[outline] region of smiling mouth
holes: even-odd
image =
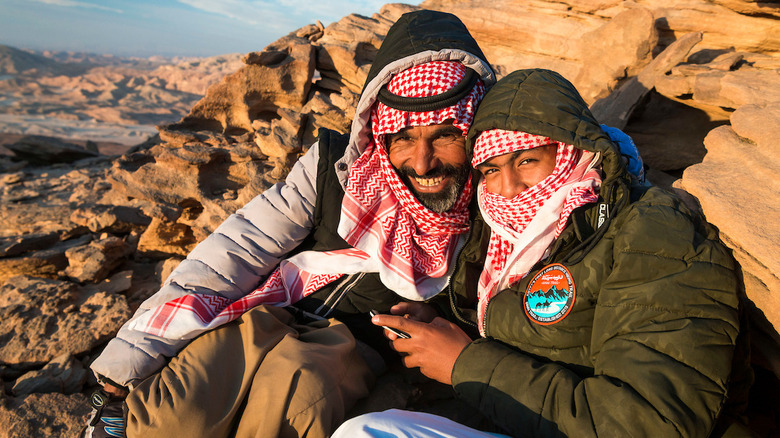
[[[414,181],[419,185],[423,187],[430,187],[435,186],[439,184],[444,180],[444,176],[439,176],[432,178],[423,178],[413,177]]]

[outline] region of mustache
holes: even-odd
[[[420,175],[412,168],[408,166],[403,166],[397,169],[397,173],[402,177],[417,178],[432,178],[454,176],[461,175],[464,171],[463,166],[458,167],[448,164],[435,167],[424,174]]]

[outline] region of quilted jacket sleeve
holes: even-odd
[[[212,234],[202,241],[172,273],[160,290],[141,305],[131,320],[126,323],[91,366],[94,372],[119,384],[131,387],[163,366],[168,358],[176,354],[188,342],[157,337],[129,329],[130,322],[145,312],[161,304],[189,293],[220,295],[234,300],[242,297],[255,289],[263,278],[273,270],[281,259],[308,235],[313,226],[312,220],[316,195],[316,183],[319,148],[316,144],[294,165],[285,182],[274,185],[228,218]]]
[[[606,238],[613,243],[611,271],[601,285],[595,309],[589,351],[594,373],[575,373],[571,367],[530,355],[497,340],[483,339],[474,342],[463,351],[454,367],[452,378],[455,391],[515,436],[708,436],[724,403],[738,329],[736,281],[732,259],[714,238],[697,233],[693,224],[683,213],[669,206],[646,203],[631,208],[613,225],[619,230]]]

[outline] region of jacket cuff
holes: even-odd
[[[489,386],[493,374],[497,365],[507,356],[511,354],[511,350],[497,342],[489,339],[482,338],[472,342],[459,355],[453,367],[451,377],[453,386],[457,394],[475,406],[479,406],[485,392]]]
[[[94,360],[90,366],[99,383],[103,384],[109,381],[132,390],[140,382],[163,367],[167,361],[163,355],[152,357],[140,349],[133,346],[119,338],[111,339],[101,354]]]

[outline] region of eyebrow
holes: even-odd
[[[434,131],[431,135],[432,137],[436,138],[447,135],[452,134],[463,136],[465,135],[461,129],[453,125],[447,125],[439,128]],[[397,132],[389,134],[387,133],[388,143],[392,142],[394,139],[402,136],[407,134],[408,131],[415,127],[413,125],[408,127],[404,128]]]
[[[443,135],[452,134],[464,135],[463,131],[459,128],[453,125],[449,125],[438,128],[435,132],[434,130],[433,136],[434,136],[438,137]]]
[[[486,161],[484,162],[479,164],[475,167],[478,171],[479,170],[483,168],[498,168],[499,166],[495,164]],[[525,149],[523,150],[519,150],[512,152],[512,155],[510,161],[513,161],[518,157],[523,154],[533,149]]]

